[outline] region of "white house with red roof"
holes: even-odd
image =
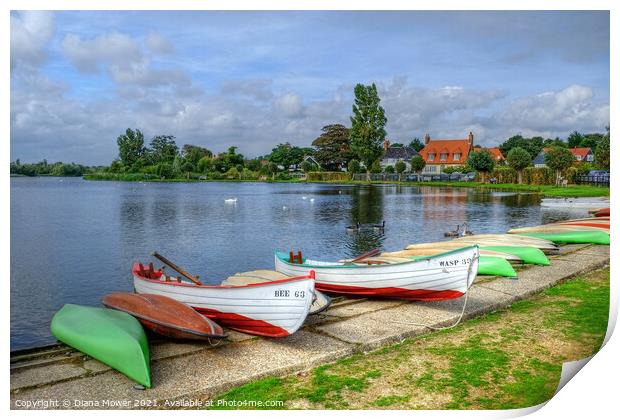
[[[593,162],[594,160],[594,154],[591,148],[587,147],[579,147],[577,148],[570,148],[571,153],[575,156],[575,159],[579,162]]]
[[[473,151],[473,144],[474,136],[471,131],[467,139],[431,139],[429,134],[425,134],[425,147],[418,153],[424,158],[426,165],[422,173],[425,174],[439,174],[446,168],[452,166],[458,166],[465,165],[469,154]]]

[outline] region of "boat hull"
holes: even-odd
[[[307,260],[302,264],[289,263],[287,254],[276,252],[275,258],[276,271],[291,275],[303,275],[311,270],[315,271],[316,289],[326,292],[366,297],[370,296],[416,300],[441,300],[457,298],[465,293],[474,281],[478,270],[479,252],[477,245],[449,252],[436,256],[399,263],[375,265],[366,265],[346,263],[324,263]]]
[[[592,230],[590,231],[575,231],[553,232],[530,232],[518,233],[518,235],[528,236],[545,239],[558,243],[587,243],[605,245],[610,245],[610,234],[600,230]]]
[[[146,335],[140,323],[132,316],[124,312],[105,308],[99,308],[70,304],[66,304],[53,317],[50,328],[53,335],[60,341],[84,353],[119,371],[131,379],[149,388],[151,387],[149,346]]]
[[[311,273],[293,278],[243,286],[215,286],[197,285],[180,282],[159,280],[140,275],[138,267],[134,265],[133,273],[135,290],[139,293],[155,294],[169,297],[190,306],[200,313],[226,327],[249,334],[271,337],[284,337],[294,333],[300,328],[308,314],[313,299],[314,281]]]
[[[154,332],[171,338],[185,340],[208,340],[212,338],[225,338],[226,335],[221,327],[213,321],[200,314],[189,306],[168,297],[160,295],[127,293],[113,293],[103,297],[102,302],[106,307],[126,312],[138,319],[143,326]]]

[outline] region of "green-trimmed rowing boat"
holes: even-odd
[[[148,388],[151,388],[150,367],[150,359],[148,343],[145,333],[141,325],[133,316],[117,310],[84,306],[71,304],[67,304],[53,316],[51,323],[51,332],[60,341],[108,365]]]

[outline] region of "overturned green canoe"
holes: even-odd
[[[517,273],[509,262],[505,258],[493,256],[481,256],[479,260],[478,273],[480,275],[487,275],[509,277],[517,277]]]
[[[549,260],[542,250],[538,248],[527,246],[481,246],[480,249],[492,250],[493,251],[503,252],[517,256],[526,264],[546,265],[550,265]]]
[[[536,232],[518,233],[518,236],[525,236],[546,239],[556,243],[574,243],[585,244],[589,243],[593,244],[608,245],[610,244],[610,235],[606,232],[598,230],[589,230],[587,231],[550,232]]]
[[[117,310],[84,306],[71,304],[65,304],[62,309],[55,314],[51,322],[51,332],[60,341],[106,364],[146,387],[151,388],[149,347],[145,333],[141,325],[133,316]]]
[[[477,274],[482,275],[487,275],[507,277],[517,277],[517,274],[513,267],[505,258],[496,256],[480,256],[479,261]],[[416,256],[411,259],[421,259],[428,258],[428,256]]]

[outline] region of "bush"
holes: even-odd
[[[189,172],[193,172],[195,171],[195,167],[193,163],[189,161],[185,161],[181,166],[181,171],[185,173]]]
[[[338,182],[347,181],[351,180],[352,173],[348,172],[310,172],[307,176],[307,180],[310,181],[333,182]]]
[[[375,161],[374,161],[370,168],[370,172],[373,173],[381,173],[382,171],[382,169],[378,160],[377,160]]]
[[[522,180],[524,184],[535,185],[550,185],[555,184],[555,176],[553,172],[550,168],[543,167],[543,168],[528,167],[523,170],[523,178]]]
[[[421,172],[424,168],[426,164],[424,158],[419,155],[415,155],[417,156],[412,157],[410,164],[411,164],[411,168],[412,172],[417,172],[415,173]]]
[[[353,173],[359,173],[361,170],[361,166],[359,161],[355,159],[351,159],[353,160],[349,161],[347,169],[348,169],[348,172]]]
[[[157,175],[161,178],[163,178],[168,179],[173,178],[173,174],[174,174],[172,165],[168,163],[162,163],[157,165]]]
[[[497,167],[491,172],[490,176],[496,178],[498,183],[516,183],[517,181],[518,175],[516,170],[512,168],[508,167]]]
[[[210,172],[214,170],[214,168],[213,159],[206,156],[204,157],[203,157],[198,161],[197,168],[199,172],[204,173]]]
[[[395,173],[395,168],[393,166],[389,165],[385,167],[385,172],[388,173]]]

